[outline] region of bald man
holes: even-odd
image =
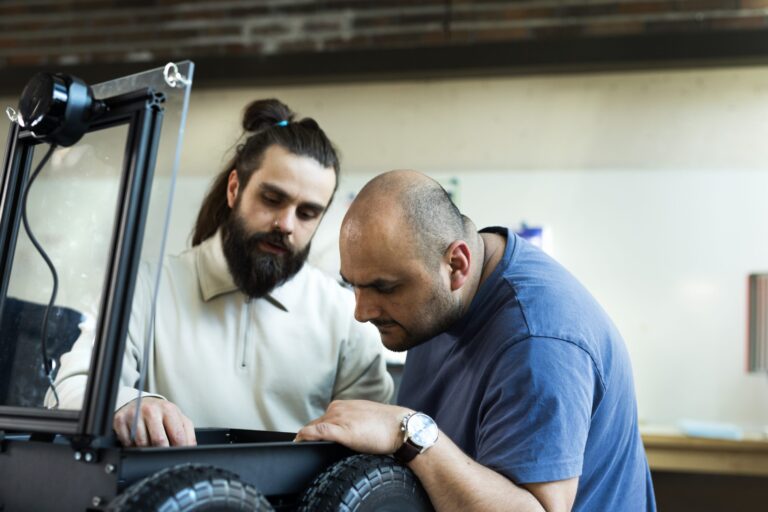
[[[297,440],[332,440],[364,453],[391,454],[416,472],[437,510],[592,511],[655,511],[653,487],[637,423],[636,401],[629,358],[620,334],[590,293],[562,266],[506,228],[494,227],[478,231],[470,220],[462,215],[438,183],[414,171],[392,171],[372,179],[355,199],[343,221],[340,237],[342,277],[356,290],[356,319],[376,325],[385,346],[395,351],[409,350],[397,407],[364,401],[334,401],[323,415],[299,431]]]

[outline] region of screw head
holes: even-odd
[[[95,508],[96,507],[100,506],[102,502],[102,498],[98,496],[94,496],[92,499],[92,504]]]
[[[106,464],[104,470],[105,468],[105,473],[110,474],[114,473],[116,468],[115,467],[113,464]]]
[[[86,462],[92,462],[94,459],[94,457],[92,453],[90,452],[86,452],[84,458]]]
[[[82,453],[78,451],[77,450],[74,454],[74,458],[77,462],[78,461],[82,459]]]

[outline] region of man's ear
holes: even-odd
[[[236,170],[232,170],[229,175],[228,179],[227,188],[227,203],[230,208],[234,208],[239,191],[239,182]]]
[[[450,279],[451,291],[455,291],[461,288],[467,280],[470,274],[471,254],[470,250],[466,242],[462,240],[455,240],[446,251],[446,255],[450,269]]]

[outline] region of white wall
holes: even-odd
[[[602,74],[243,89],[193,91],[170,241],[171,251],[183,248],[208,180],[226,160],[224,152],[238,138],[241,107],[254,98],[278,96],[299,112],[317,118],[342,151],[344,179],[335,205],[316,240],[314,259],[333,270],[336,262],[334,235],[348,195],[377,172],[399,167],[412,167],[442,178],[459,177],[459,206],[480,225],[529,223],[546,225],[552,230],[555,256],[581,279],[611,314],[626,338],[634,363],[641,420],[652,423],[673,423],[682,418],[729,421],[752,427],[768,424],[768,381],[764,375],[745,374],[746,274],[768,270],[768,240],[764,233],[768,210],[768,159],[762,146],[768,137],[768,68]]]

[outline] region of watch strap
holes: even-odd
[[[421,449],[413,444],[410,440],[406,440],[393,454],[393,457],[399,462],[403,464],[407,463],[414,459],[417,455],[421,453]]]

